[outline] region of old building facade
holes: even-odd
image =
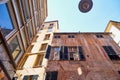
[[[18,79],[16,80],[32,80],[30,79],[39,80],[44,80],[45,76],[45,71],[48,61],[46,53],[50,52],[49,51],[50,46],[53,38],[53,32],[58,32],[58,21],[56,20],[54,21],[46,22],[44,23],[39,31],[33,40],[31,45],[29,47],[25,54],[22,58],[17,68],[18,68],[14,77]]]
[[[119,47],[113,40],[110,36],[110,33],[76,33],[66,33],[61,32],[57,33],[54,33],[54,35],[51,46],[50,53],[48,53],[48,65],[46,69],[46,76],[45,80],[119,80],[120,78],[120,59],[119,55],[120,53],[120,49]]]
[[[110,21],[107,26],[105,30],[105,32],[111,32],[112,33],[111,36],[116,43],[120,46],[120,22],[112,21]]]
[[[8,80],[12,79],[12,78],[16,72],[16,71],[18,64],[22,57],[25,53],[32,41],[34,37],[41,27],[48,14],[47,13],[47,0],[1,0],[0,3],[0,76],[1,74],[0,79]]]

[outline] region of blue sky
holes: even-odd
[[[57,20],[59,21],[59,27],[61,32],[79,32],[77,31],[84,32],[103,32],[105,29],[109,21],[111,20],[120,22],[120,0],[92,0],[93,2],[93,8],[87,13],[83,13],[79,11],[78,6],[80,0],[47,0],[48,2],[48,16],[46,20],[46,21],[50,21]]]
[[[5,4],[0,4],[0,27],[7,29],[13,29],[13,26],[8,12],[7,8]]]

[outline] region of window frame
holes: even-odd
[[[113,46],[102,46],[104,50],[108,56],[111,60],[120,60],[119,54],[117,54],[113,48],[111,47]]]
[[[54,38],[57,39],[61,38],[61,36],[59,35],[54,35]]]
[[[45,80],[57,80],[58,76],[58,71],[48,71],[47,73],[46,71],[46,75]],[[48,79],[48,77],[49,77],[49,78]]]
[[[49,26],[47,32],[52,32],[53,28],[53,27],[50,26],[50,28]]]
[[[42,43],[44,44],[41,44],[39,51],[45,51],[47,48],[48,44],[46,43]]]
[[[11,52],[14,60],[16,60],[22,51],[22,49],[17,35],[15,36],[14,36],[8,44],[8,45],[10,49],[10,44],[16,37],[17,43],[18,46],[16,47],[19,47],[20,50],[19,51],[15,57],[13,55],[17,53],[14,52],[19,50],[16,49],[18,48],[14,49],[14,51],[11,51],[11,48],[10,51]]]
[[[37,54],[37,56],[35,60],[35,62],[33,66],[33,68],[35,68],[42,67],[43,57],[44,59],[44,54],[42,52],[41,54]]]
[[[44,38],[44,40],[49,40],[50,38],[50,34],[46,34]]]
[[[12,3],[11,1],[6,2],[8,3],[4,3],[6,6],[10,20],[13,27],[12,31],[11,31],[6,35],[4,35],[6,39],[6,40],[10,38],[13,34],[13,32],[14,34],[17,28],[16,16],[15,15]],[[2,33],[3,33],[3,32],[2,31]]]

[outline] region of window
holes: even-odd
[[[79,60],[78,52],[77,47],[68,47],[69,56],[69,60]]]
[[[99,38],[103,38],[103,35],[101,34],[96,34],[96,37]]]
[[[30,12],[29,5],[29,1],[27,0],[20,0],[21,2],[22,7],[24,16],[24,19],[27,23],[28,19],[30,19]]]
[[[47,33],[48,32],[52,32],[52,28],[54,27],[48,27]]]
[[[75,36],[73,35],[68,35],[68,38],[75,38]]]
[[[49,40],[50,36],[50,34],[46,34],[44,40]]]
[[[9,7],[8,4],[9,2],[5,4],[0,4],[0,27],[4,36],[8,35],[14,28],[12,21],[11,15],[10,15],[8,7]]]
[[[48,26],[53,27],[54,24],[52,23]]]
[[[51,50],[51,46],[49,45],[48,44],[48,49],[47,47],[45,58],[49,59],[50,54]]]
[[[58,35],[55,35],[54,38],[60,38],[62,36]]]
[[[60,51],[60,47],[54,47],[54,52],[59,52]]]
[[[27,38],[25,32],[25,28],[23,28],[23,31],[22,29],[21,34],[23,41],[25,48],[29,47],[28,46]]]
[[[17,69],[22,69],[26,61],[29,56],[27,55],[25,55],[17,66]]]
[[[33,67],[38,67],[42,66],[41,63],[42,65],[43,57],[45,55],[39,55],[41,54],[37,55],[37,57],[35,63]]]
[[[45,25],[42,25],[41,30],[43,30],[44,26]]]
[[[26,25],[27,27],[26,26],[27,30],[27,34],[29,37],[30,42],[31,41],[33,37],[33,33],[32,22],[30,22]]]
[[[18,24],[19,27],[23,26],[24,22],[23,21],[22,15],[21,11],[22,13],[20,6],[20,4],[18,0],[14,0],[13,2],[13,6],[15,10],[14,9],[16,16],[16,17]]]
[[[78,47],[79,51],[79,60],[85,60],[85,56],[84,55],[82,46],[80,46]]]
[[[120,56],[119,58],[118,54],[116,54],[116,53],[112,47],[110,46],[103,46],[104,49],[111,60],[120,60]]]
[[[52,71],[50,72],[46,72],[46,76],[45,80],[57,80],[58,72],[56,71]]]
[[[39,18],[38,14],[35,14],[34,19],[36,27],[39,27]]]
[[[39,75],[38,77],[38,75],[27,75],[23,77],[23,80],[38,80]]]
[[[11,52],[14,59],[18,58],[17,57],[21,51],[21,50],[18,40],[17,36],[15,37],[14,38],[9,44],[9,47]]]
[[[77,47],[68,47],[69,52],[77,52]]]
[[[59,60],[60,58],[59,54],[60,56],[60,47],[54,47],[54,56],[53,60]]]
[[[47,44],[47,43],[43,44],[42,43],[40,50],[41,51],[42,51],[46,50]]]
[[[80,46],[76,47],[78,46],[69,46],[71,47],[67,46],[62,46],[60,47],[53,47],[52,49],[54,53],[51,55],[51,59],[54,60],[85,60],[85,56],[84,56],[82,47]]]

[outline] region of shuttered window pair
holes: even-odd
[[[53,59],[51,60],[85,60],[85,56],[84,56],[82,47],[80,46],[76,47],[78,46],[74,47],[63,46],[59,47],[55,47],[51,49],[53,49],[53,52],[50,54],[53,55]],[[49,59],[51,48],[51,46],[48,46],[48,47],[45,58]]]
[[[120,56],[119,58],[118,54],[116,54],[116,53],[112,47],[110,46],[103,46],[104,49],[107,54],[111,60],[120,60]]]

